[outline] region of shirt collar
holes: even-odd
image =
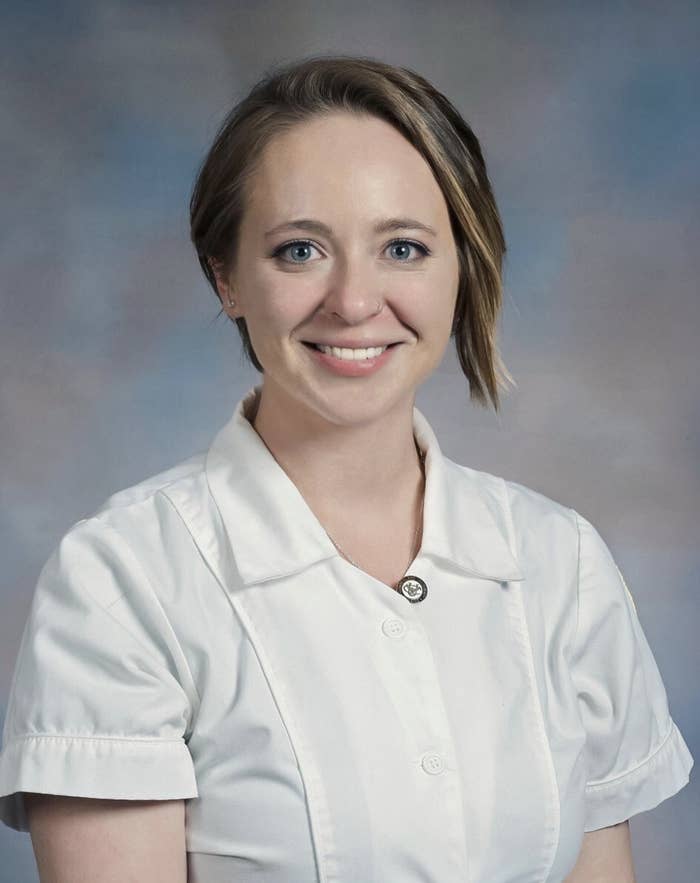
[[[221,515],[238,571],[245,584],[293,574],[317,562],[340,554],[296,486],[275,459],[244,413],[262,387],[258,385],[251,388],[239,401],[231,418],[214,437],[206,455],[205,468],[210,491]],[[426,486],[424,505],[424,527],[420,554],[444,560],[471,574],[497,581],[520,580],[524,577],[512,550],[510,513],[503,479],[459,465],[443,455],[436,436],[424,415],[413,406],[413,431],[419,446],[425,453]]]

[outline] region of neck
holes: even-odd
[[[405,403],[402,409],[382,415],[379,420],[349,427],[323,420],[317,415],[299,408],[298,402],[291,402],[266,394],[263,389],[255,398],[246,416],[272,455],[305,497],[313,499],[323,508],[341,504],[346,513],[356,513],[366,522],[371,522],[373,511],[379,519],[392,512],[411,511],[423,488],[423,470],[413,431],[413,402]]]

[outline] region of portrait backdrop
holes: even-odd
[[[700,68],[700,8],[697,3],[514,3],[497,0],[446,2],[175,2],[15,2],[4,6],[0,30],[2,66],[2,321],[0,325],[0,407],[2,611],[0,618],[0,713],[4,711],[21,635],[40,568],[64,532],[113,493],[204,449],[259,374],[243,360],[238,334],[204,280],[189,240],[188,201],[197,169],[227,110],[273,65],[316,54],[360,54],[417,70],[453,101],[481,141],[506,233],[505,292],[499,348],[518,386],[503,394],[500,414],[472,405],[452,342],[438,371],[418,391],[416,403],[436,429],[444,454],[460,463],[523,483],[577,510],[596,524],[624,574],[668,691],[670,709],[694,756],[700,752],[698,693],[698,525],[700,430],[698,422]],[[630,821],[638,883],[696,880],[700,796],[693,780],[674,799]],[[38,880],[29,836],[0,827],[0,882],[31,883]]]

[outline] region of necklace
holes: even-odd
[[[406,575],[392,588],[404,597],[411,603],[416,603],[424,600],[428,593],[428,589],[425,581],[416,575]],[[423,491],[420,514],[414,535],[413,548],[415,549],[419,531],[423,521],[423,512],[425,497],[425,452],[419,448],[414,435],[414,441],[418,455],[423,477]],[[246,418],[254,429],[273,458],[277,460],[267,444],[254,427],[254,421],[257,414],[259,399],[256,397],[252,413],[245,413]],[[327,531],[325,531],[330,540],[343,557],[361,571],[360,566],[349,557],[333,539]],[[415,556],[416,552],[412,551],[409,565]]]
[[[415,549],[419,531],[422,524],[425,493],[425,474],[424,465],[425,453],[416,445],[423,476],[423,493],[421,503],[421,509],[413,541],[411,556],[407,566],[412,562],[417,550]],[[401,584],[411,581],[411,594],[413,594],[413,584],[416,577],[404,577],[392,588],[396,591],[406,594]],[[361,569],[358,564],[349,557],[333,539],[327,531],[326,532],[329,538],[340,553],[352,564],[359,569]]]

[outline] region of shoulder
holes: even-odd
[[[121,511],[138,508],[139,504],[154,504],[160,494],[168,490],[194,489],[198,477],[203,477],[206,452],[200,452],[151,476],[146,477],[130,486],[116,491],[100,503],[90,515],[92,517],[108,519]]]
[[[467,482],[487,502],[494,501],[490,504],[507,511],[516,530],[522,532],[545,529],[555,525],[565,524],[576,529],[576,511],[565,504],[532,487],[502,476],[469,467],[452,461],[448,461],[451,468],[459,473],[461,482]]]
[[[161,471],[113,493],[101,502],[87,517],[127,532],[140,527],[146,519],[161,518],[167,525],[168,513],[180,506],[191,509],[202,506],[207,496],[207,487],[205,467],[206,450],[193,455]]]
[[[576,510],[536,489],[516,481],[504,479],[504,485],[512,520],[518,558],[530,569],[535,569],[542,574],[546,573],[555,580],[574,580],[578,571],[580,538],[579,531],[579,516]]]
[[[553,565],[557,560],[568,567],[572,564],[576,566],[578,557],[580,516],[575,509],[533,487],[499,475],[457,464],[453,464],[460,472],[462,481],[467,481],[485,503],[499,518],[499,522],[507,528],[511,545],[521,567],[527,570],[548,560]]]
[[[510,479],[502,478],[509,508],[512,514],[514,525],[521,533],[530,530],[572,529],[576,532],[576,511],[563,502],[548,495],[532,487]]]
[[[177,568],[190,553],[196,555],[187,516],[197,518],[203,523],[212,518],[204,465],[207,452],[201,452],[113,493],[98,504],[94,510],[68,528],[60,540],[54,552],[60,562],[83,569],[88,561],[97,561],[114,572],[118,567],[125,579],[128,572],[146,573],[157,585],[167,572]]]

